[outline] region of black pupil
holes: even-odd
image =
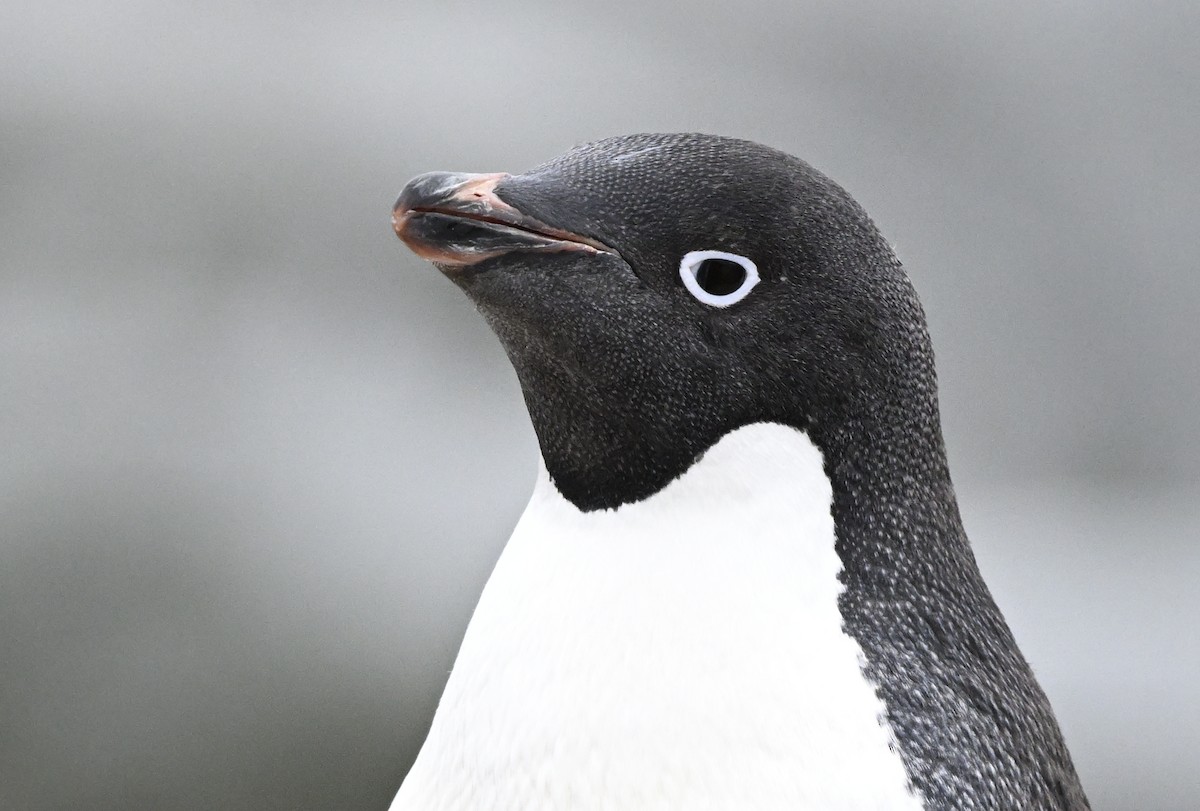
[[[746,272],[742,265],[730,260],[715,258],[710,258],[702,261],[695,271],[695,278],[699,286],[708,293],[717,296],[725,296],[735,292],[740,288],[746,277]]]

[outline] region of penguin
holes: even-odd
[[[533,494],[479,599],[425,742],[391,806],[394,810],[471,809],[1086,809],[1090,807],[1051,708],[982,578],[960,519],[941,432],[934,358],[921,304],[900,262],[865,211],[837,184],[795,156],[745,140],[683,132],[621,136],[584,144],[523,174],[427,173],[406,184],[392,212],[398,237],[466,293],[500,340],[518,377],[542,457]]]

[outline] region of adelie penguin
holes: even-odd
[[[409,811],[445,809],[1087,809],[1088,804],[1053,713],[978,572],[956,505],[941,433],[933,355],[921,306],[898,260],[866,214],[839,186],[797,158],[742,140],[692,134],[648,134],[613,138],[582,146],[522,175],[427,173],[408,183],[393,210],[396,233],[467,293],[499,337],[519,377],[543,460],[535,490],[478,603],[426,740],[392,807]]]

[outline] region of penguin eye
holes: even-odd
[[[755,263],[748,258],[727,252],[710,250],[688,252],[681,261],[680,275],[684,285],[695,298],[708,305],[721,308],[729,306],[743,299],[759,281],[759,275]]]

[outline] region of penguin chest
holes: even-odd
[[[844,630],[838,607],[840,561],[835,552],[830,488],[819,451],[801,431],[775,424],[754,424],[731,433],[708,451],[689,471],[651,498],[616,510],[584,513],[562,498],[544,473],[478,604],[427,740],[393,807],[417,809],[718,808],[919,809],[884,717],[884,707],[861,670],[862,650]]]

